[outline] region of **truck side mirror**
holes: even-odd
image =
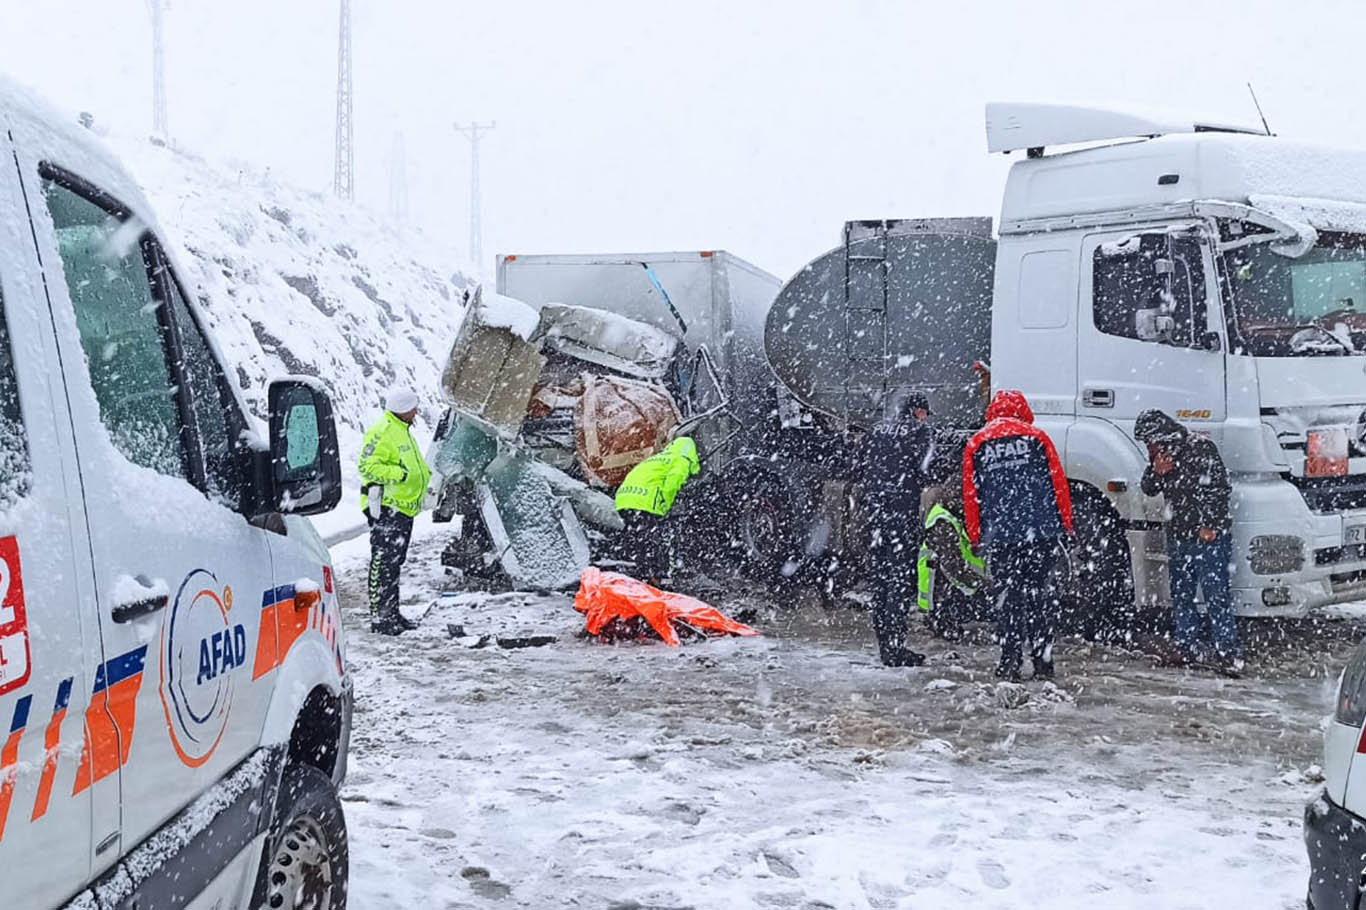
[[[277,512],[307,515],[323,513],[335,507],[342,494],[340,459],[332,407],[329,397],[312,379],[290,378],[272,382],[268,390],[272,503]]]
[[[1139,309],[1135,313],[1135,335],[1140,341],[1169,343],[1175,331],[1175,323],[1172,317],[1164,314],[1160,308]]]

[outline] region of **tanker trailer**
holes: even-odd
[[[850,586],[862,565],[863,535],[850,493],[859,436],[913,391],[929,397],[940,458],[936,470],[948,482],[959,482],[962,445],[982,423],[990,385],[994,279],[996,246],[989,217],[848,222],[841,245],[807,264],[779,291],[765,325],[765,348],[770,365],[780,382],[775,454],[736,523],[757,561],[791,576],[800,571],[820,578],[830,588]],[[1085,633],[1120,632],[1132,621],[1133,581],[1127,569],[1129,550],[1114,511],[1101,509],[1074,483],[1078,538],[1061,580],[1063,621]],[[1035,352],[1040,359],[1076,356],[1072,350]]]
[[[741,503],[737,526],[751,565],[780,577],[804,576],[820,580],[829,590],[849,584],[849,574],[857,574],[864,550],[861,523],[850,497],[860,436],[912,391],[928,395],[942,447],[942,471],[953,471],[954,447],[981,423],[984,406],[978,363],[990,360],[994,244],[990,217],[847,222],[842,244],[806,264],[779,292],[766,319],[764,342],[768,363],[779,381],[767,457],[751,459],[745,467],[748,493]]]

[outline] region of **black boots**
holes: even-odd
[[[914,667],[922,665],[926,659],[924,654],[917,652],[903,646],[882,654],[881,659],[884,666],[891,667]]]
[[[1003,648],[1002,655],[995,671],[995,676],[1000,679],[1012,682],[1017,682],[1021,680],[1022,657],[1019,650]]]
[[[396,612],[390,615],[381,617],[372,621],[370,627],[371,633],[393,636],[417,629],[418,625],[407,619],[400,613]]]
[[[1042,681],[1054,679],[1055,675],[1054,665],[1052,660],[1037,656],[1033,658],[1033,679]]]

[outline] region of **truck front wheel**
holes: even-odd
[[[282,775],[275,811],[263,858],[257,889],[257,910],[344,910],[346,905],[349,858],[346,827],[341,805],[331,779],[318,769],[302,764],[290,764]]]

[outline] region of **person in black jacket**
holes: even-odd
[[[921,536],[920,501],[934,454],[934,445],[930,428],[913,414],[922,400],[912,396],[902,401],[893,416],[880,422],[864,437],[859,468],[870,535],[871,568],[876,578],[871,622],[877,637],[881,662],[887,666],[918,666],[925,657],[906,646],[909,603],[916,598],[916,574]]]
[[[1150,460],[1140,483],[1145,496],[1164,496],[1173,616],[1173,636],[1182,661],[1197,662],[1212,657],[1222,663],[1236,666],[1242,662],[1241,646],[1230,597],[1231,526],[1229,477],[1217,447],[1210,439],[1194,435],[1166,413],[1155,409],[1142,412],[1135,422],[1135,437],[1147,445]],[[1197,587],[1203,587],[1210,635],[1206,635],[1195,602]]]

